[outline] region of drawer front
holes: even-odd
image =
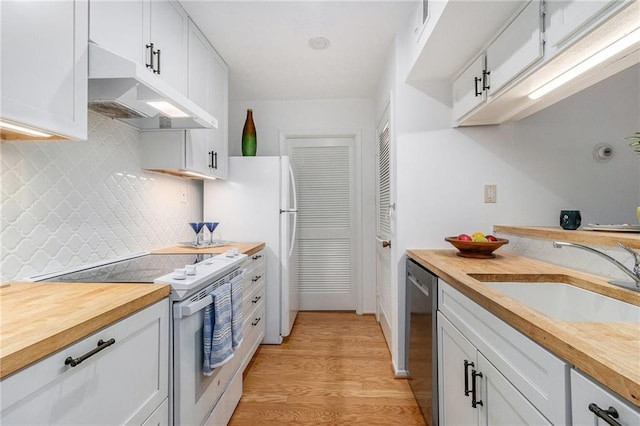
[[[483,308],[439,278],[439,293],[438,308],[469,340],[528,400],[554,424],[567,424],[569,417],[567,397],[569,366],[563,361]]]
[[[250,316],[252,311],[255,309],[258,304],[263,304],[265,297],[265,291],[263,286],[261,286],[257,288],[256,287],[255,291],[250,294],[245,298],[243,306],[243,316],[246,320]]]
[[[240,370],[236,372],[236,373],[220,399],[215,406],[212,412],[208,418],[204,423],[204,425],[213,426],[227,425],[231,418],[235,409],[241,398],[242,394],[242,371]]]
[[[256,269],[263,268],[265,261],[265,257],[264,250],[261,251],[252,255],[248,256],[243,265],[243,266],[247,271],[247,275],[252,274]]]
[[[264,336],[265,329],[264,306],[262,302],[254,312],[252,316],[245,318],[245,323],[243,331],[244,340],[242,346],[242,360],[241,370],[244,370],[250,361],[261,342]]]
[[[168,325],[169,303],[166,299],[113,324],[70,346],[4,379],[0,384],[2,399],[1,423],[6,425],[13,424],[142,424],[168,396],[168,346],[169,330]],[[64,364],[67,357],[77,358],[96,348],[99,340],[107,341],[113,338],[116,342],[74,367]]]
[[[571,375],[571,387],[572,391],[571,400],[573,425],[589,425],[604,426],[607,424],[603,419],[596,416],[589,408],[590,404],[596,404],[601,410],[607,410],[612,406],[617,412],[619,417],[614,419],[622,425],[640,425],[640,409],[633,406],[622,398],[606,388],[598,384],[590,378],[572,368]]]

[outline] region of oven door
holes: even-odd
[[[208,299],[196,301],[189,300],[174,303],[174,311],[173,327],[174,333],[173,354],[174,390],[173,407],[174,425],[200,425],[206,420],[234,374],[237,370],[241,360],[240,348],[236,349],[232,358],[224,365],[215,369],[211,376],[205,376],[202,372],[203,360],[202,333],[203,335],[204,308],[208,305],[207,301],[211,300],[209,296],[204,296]]]

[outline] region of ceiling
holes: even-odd
[[[409,17],[417,6],[416,0],[373,0],[275,1],[271,0],[199,1],[184,0],[180,2],[194,21],[229,65],[229,100],[282,100],[360,98],[372,98],[395,34],[409,25]],[[326,50],[313,50],[308,45],[309,40],[316,37],[325,37],[332,43]]]

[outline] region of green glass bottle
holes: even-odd
[[[257,142],[255,125],[254,125],[252,113],[252,109],[247,109],[247,115],[243,130],[242,137],[242,152],[243,156],[256,156],[257,148]]]

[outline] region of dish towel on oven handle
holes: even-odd
[[[231,322],[232,342],[232,346],[234,350],[240,346],[243,341],[243,313],[242,309],[243,307],[243,284],[242,273],[232,279],[230,282],[231,290],[231,297],[232,311]]]
[[[213,303],[207,306],[204,311],[203,342],[203,374],[209,376],[213,374],[213,369],[222,365],[233,357],[231,326],[232,309],[231,302],[231,291],[229,283],[224,283],[210,293],[213,299]]]

